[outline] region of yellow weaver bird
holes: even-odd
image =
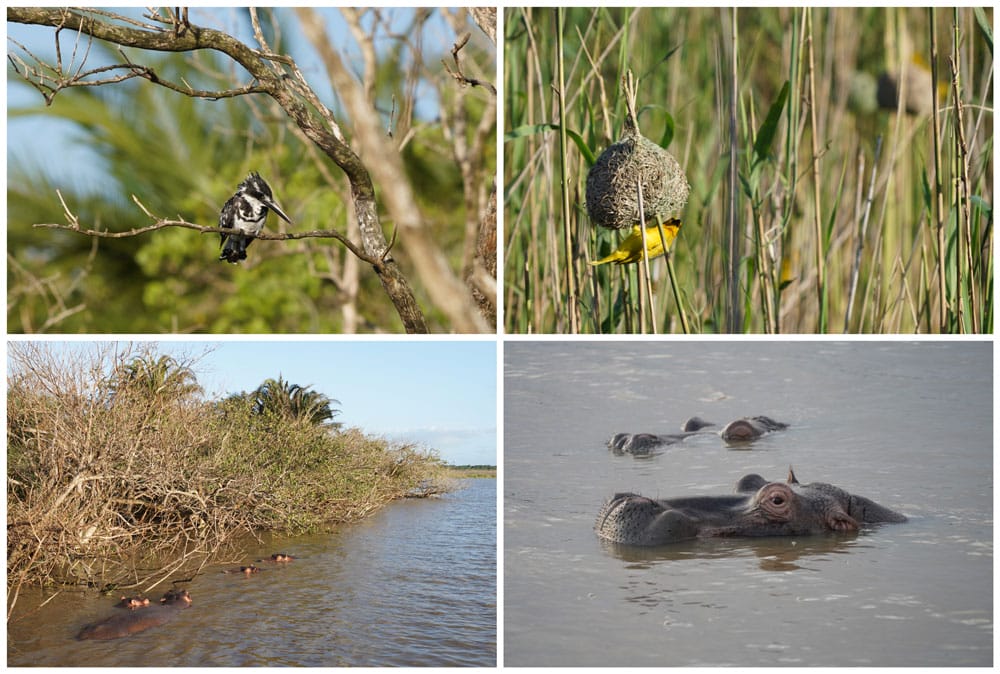
[[[594,266],[613,262],[617,264],[628,264],[637,262],[642,260],[642,232],[639,225],[634,225],[628,237],[623,240],[615,251],[600,260],[590,262],[590,265]],[[646,227],[646,237],[648,256],[651,260],[664,254],[664,249],[657,224],[653,224]],[[682,221],[672,218],[662,225],[667,248],[668,250],[676,237]]]

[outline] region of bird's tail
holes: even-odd
[[[246,241],[245,237],[239,236],[228,236],[224,241],[222,250],[219,259],[221,261],[226,261],[235,264],[242,260],[246,259]]]
[[[614,251],[609,255],[599,260],[589,262],[589,266],[597,266],[613,262],[618,262],[625,257],[618,251]]]

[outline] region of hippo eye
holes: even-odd
[[[776,506],[780,506],[784,504],[785,500],[783,496],[779,495],[775,495],[770,498],[772,504]]]

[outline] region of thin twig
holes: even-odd
[[[864,207],[864,213],[859,226],[858,236],[851,276],[849,296],[845,315],[844,332],[848,332],[855,300],[863,249],[871,213],[874,196],[874,191],[882,144],[882,136],[880,134],[876,139],[872,170]],[[858,176],[863,179],[863,174]]]
[[[121,231],[82,229],[76,215],[71,212],[60,194],[59,198],[63,204],[64,212],[70,224],[48,223],[37,223],[32,227],[41,228],[58,229],[76,232],[87,236],[103,238],[128,238],[171,227],[189,228],[204,234],[214,233],[225,234],[240,234],[250,239],[271,240],[292,240],[310,238],[332,238],[341,242],[358,258],[377,267],[386,262],[388,254],[395,242],[397,231],[394,227],[390,243],[378,257],[370,256],[341,233],[333,230],[316,230],[305,232],[288,232],[271,234],[264,232],[253,234],[235,229],[204,226],[181,219],[173,220],[158,217],[151,213],[134,194],[132,199],[148,217],[154,220],[152,225]]]
[[[564,59],[562,57],[564,10],[558,7],[556,25],[556,41],[559,50],[557,60],[557,91],[559,111],[559,162],[561,174],[560,179],[560,210],[561,214],[567,288],[565,309],[569,320],[569,334],[579,333],[579,314],[577,280],[574,268],[573,247],[573,233],[570,227],[570,207],[568,173],[568,143],[566,123],[566,102],[564,97],[566,80]],[[457,51],[462,47],[457,45],[453,52],[457,63]],[[469,39],[467,35],[461,46]]]
[[[814,216],[814,231],[816,250],[816,265],[818,318],[816,330],[819,334],[827,332],[827,312],[825,252],[823,245],[823,233],[820,191],[821,185],[819,135],[817,116],[816,85],[812,8],[807,7],[805,11],[806,29],[806,40],[808,47],[808,62],[807,79],[809,86],[810,125],[811,131]]]
[[[641,181],[641,177],[637,177],[636,182],[638,200],[637,198],[642,245],[643,270],[644,274],[646,296],[649,310],[649,320],[653,334],[657,334],[657,329],[652,288],[652,283],[650,271],[648,240],[645,224],[644,211],[643,193]],[[631,84],[631,71],[629,71],[629,80]],[[644,311],[641,318],[645,318]],[[640,297],[642,297],[642,292],[640,289]],[[645,329],[641,331],[645,334]]]
[[[497,91],[494,85],[489,82],[466,76],[462,71],[461,64],[458,57],[459,52],[465,47],[471,37],[471,33],[467,33],[452,47],[451,53],[455,66],[454,71],[443,58],[442,63],[449,74],[460,83],[464,85],[478,86],[486,88],[492,93],[495,98]]]
[[[960,188],[957,192],[961,214],[960,223],[957,229],[957,273],[956,288],[958,320],[956,330],[963,333],[965,327],[962,318],[962,310],[963,265],[967,266],[965,274],[968,278],[969,303],[973,333],[980,333],[980,326],[976,284],[973,279],[974,269],[971,255],[972,245],[970,204],[971,200],[969,174],[969,154],[964,125],[964,106],[961,94],[960,77],[958,62],[958,53],[959,34],[957,8],[954,8],[954,30],[953,47],[954,53],[948,58],[951,66],[955,118],[956,140],[960,165]]]
[[[684,334],[690,334],[690,327],[682,303],[672,261],[672,252],[668,250],[665,230],[662,222],[658,216],[657,220],[658,230],[662,247],[673,294]]]
[[[937,100],[938,83],[937,60],[936,15],[934,6],[928,9],[930,20],[929,25],[931,54],[930,58],[932,81],[931,94],[933,98],[932,113],[934,178],[933,187],[933,214],[937,245],[938,284],[939,304],[939,330],[942,334],[947,331],[949,315],[946,278],[946,254],[944,223],[944,197],[941,180],[941,154],[940,127]]]

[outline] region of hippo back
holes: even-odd
[[[166,623],[181,607],[174,605],[160,605],[141,609],[125,614],[120,614],[90,625],[82,629],[77,638],[81,640],[108,640],[124,637]]]
[[[178,611],[188,607],[191,602],[190,597],[186,590],[172,590],[167,592],[161,600],[161,604],[136,609],[125,614],[120,613],[103,620],[84,627],[77,635],[77,639],[84,640],[109,640],[128,636],[163,624],[175,616]]]

